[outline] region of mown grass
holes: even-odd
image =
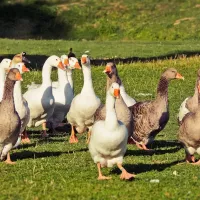
[[[138,199],[199,199],[200,195],[199,188],[199,167],[184,163],[184,150],[177,141],[177,133],[178,127],[176,117],[181,102],[188,96],[193,94],[197,70],[200,65],[199,57],[186,58],[145,63],[133,63],[129,65],[118,65],[119,74],[123,82],[128,93],[138,101],[155,98],[156,92],[156,88],[161,72],[168,67],[174,67],[185,77],[185,81],[177,80],[171,81],[169,89],[170,120],[166,127],[156,138],[156,140],[151,147],[156,151],[151,156],[149,153],[139,150],[134,145],[128,145],[128,149],[124,161],[124,165],[128,171],[138,174],[133,182],[120,181],[119,176],[120,172],[117,168],[103,169],[104,174],[112,176],[112,179],[107,181],[97,181],[97,169],[91,158],[85,143],[86,135],[78,135],[79,139],[79,143],[74,145],[68,143],[70,129],[66,129],[66,133],[60,133],[56,136],[50,138],[46,141],[40,140],[40,129],[29,129],[29,131],[32,143],[28,145],[23,145],[18,149],[12,151],[11,158],[18,163],[11,166],[0,163],[1,180],[0,191],[0,199],[34,199],[32,200],[44,199]],[[105,102],[105,92],[106,76],[102,73],[103,67],[92,68],[92,74],[94,86],[97,95]],[[25,91],[25,86],[33,81],[41,82],[41,72],[37,71],[24,74],[23,91]],[[82,72],[78,70],[74,70],[74,81],[75,93],[80,92],[83,82]],[[149,93],[153,96],[138,96],[139,93]],[[151,183],[151,179],[158,179],[160,183]],[[55,70],[52,75],[53,80],[57,79]]]
[[[182,54],[188,55],[200,53],[200,42],[195,40],[185,41],[138,41],[131,41],[127,42],[117,41],[77,41],[55,40],[20,40],[0,39],[0,54],[2,58],[6,55],[12,55],[23,51],[27,52],[27,56],[32,55],[38,56],[43,55],[49,56],[54,54],[57,55],[67,54],[69,52],[69,48],[72,47],[74,52],[79,59],[84,52],[89,50],[89,55],[93,58],[116,58],[120,57],[122,58],[133,57],[144,58],[172,56]]]
[[[200,39],[200,27],[199,23],[200,15],[199,9],[200,1],[198,0],[187,1],[177,0],[143,0],[142,2],[139,0],[131,1],[133,0],[106,0],[102,1],[94,0],[70,0],[66,1],[60,0],[26,0],[16,1],[4,0],[4,4],[0,8],[0,23],[2,28],[1,37],[18,38],[54,39],[83,40],[130,40],[150,40],[154,41],[159,40],[181,40]]]

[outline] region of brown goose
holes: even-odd
[[[15,109],[13,93],[15,82],[19,80],[22,80],[19,70],[15,68],[12,69],[11,68],[6,78],[4,89],[4,93],[3,98],[0,105],[0,159],[1,161],[5,159],[5,158],[8,153],[8,156],[6,162],[10,164],[13,162],[10,159],[9,152],[15,144],[16,143],[20,133],[21,121],[18,114]]]
[[[120,94],[120,98],[115,100],[115,106],[117,118],[120,121],[124,123],[128,130],[129,137],[131,134],[132,136],[132,131],[133,123],[132,125],[133,120],[132,119],[132,115],[129,109],[125,103],[123,99]],[[106,68],[104,71],[107,75],[107,90],[109,89],[112,83],[116,82],[120,85],[121,85],[121,81],[118,75],[117,68],[112,66],[115,64],[111,63],[107,63]],[[104,120],[105,120],[106,116],[106,106],[102,104],[101,105],[97,110],[94,117],[95,117],[95,121]]]
[[[187,162],[191,162],[191,161],[196,165],[200,165],[200,160],[195,163],[194,153],[197,152],[200,156],[200,77],[198,77],[198,81],[197,82],[196,87],[198,91],[198,104],[197,108],[195,112],[191,112],[187,113],[183,119],[181,124],[179,128],[178,138],[180,142],[184,145],[186,156],[186,160]]]
[[[14,67],[17,63],[22,62],[31,64],[29,63],[31,63],[26,57],[26,52],[21,52],[20,54],[16,54],[13,58],[10,64],[10,68]]]
[[[184,79],[177,71],[177,70],[173,68],[169,68],[162,74],[158,85],[157,92],[157,96],[155,100],[151,101],[149,101],[139,102],[133,105],[130,109],[133,115],[133,133],[131,137],[134,143],[135,142],[137,146],[137,147],[141,149],[147,150],[149,149],[145,146],[150,143],[151,143],[157,134],[164,128],[167,123],[169,119],[168,97],[168,85],[171,79]]]
[[[179,126],[182,122],[182,120],[187,113],[191,112],[195,112],[198,106],[198,87],[197,89],[198,80],[200,76],[200,68],[197,73],[197,77],[198,75],[196,82],[194,94],[192,97],[187,97],[182,103],[179,110],[178,118]]]

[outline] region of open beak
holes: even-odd
[[[69,61],[67,57],[65,60],[64,58],[64,65],[67,66],[69,65]]]
[[[16,78],[16,80],[20,81],[24,81],[23,80],[21,75],[18,71],[15,76]]]
[[[177,73],[175,78],[177,79],[181,79],[184,80],[184,78],[181,74]]]
[[[30,71],[24,64],[22,67],[22,72],[29,72]]]
[[[62,63],[61,61],[60,61],[57,67],[63,70],[67,70],[66,69]]]
[[[82,57],[81,59],[81,63],[84,64],[87,62],[86,57]]]
[[[22,56],[22,62],[29,63],[30,65],[31,61],[29,60],[24,56]]]
[[[78,62],[76,62],[74,67],[77,69],[81,69],[81,67]]]
[[[107,65],[105,70],[102,72],[107,73],[109,73],[110,74],[112,70],[111,71],[111,66]]]
[[[120,89],[114,89],[114,97],[118,98],[119,100],[120,96]]]

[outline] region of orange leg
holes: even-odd
[[[191,162],[195,163],[195,159],[194,155],[189,155],[191,154],[186,153],[186,162],[189,163]]]
[[[101,168],[101,167],[100,163],[97,163],[98,172],[99,176],[98,175],[98,180],[106,180],[111,179],[111,177],[107,177],[102,175]]]
[[[43,138],[47,138],[49,136],[46,131],[46,122],[43,122],[42,127],[43,132],[42,135]]]
[[[91,131],[89,130],[88,132],[87,139],[86,143],[89,144],[91,135]]]
[[[17,164],[15,162],[11,161],[10,157],[10,153],[8,151],[7,156],[7,158],[4,162],[7,164]]]
[[[78,139],[76,135],[74,130],[74,126],[71,125],[71,133],[69,141],[69,143],[78,143]]]
[[[118,167],[122,172],[120,176],[120,179],[131,180],[137,175],[129,173],[122,167],[122,164],[118,163],[117,164]]]
[[[30,144],[31,142],[28,136],[26,129],[25,129],[22,134],[22,135],[21,139],[22,137],[21,142],[22,144],[26,144],[26,143]]]

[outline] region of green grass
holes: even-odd
[[[106,0],[102,1],[94,0],[70,0],[66,1],[58,0],[26,0],[16,1],[4,0],[4,4],[0,5],[0,22],[2,29],[0,36],[3,37],[16,38],[57,39],[61,38],[71,40],[128,40],[150,40],[154,41],[159,40],[183,40],[200,39],[200,23],[199,25],[200,14],[199,10],[200,0],[185,1],[179,0],[143,0],[142,2],[139,0],[131,1],[133,0]]]
[[[49,56],[54,54],[59,56],[60,55],[69,53],[69,48],[72,47],[77,57],[80,58],[85,51],[89,50],[89,55],[93,58],[102,58],[104,59],[109,58],[113,58],[122,57],[120,58],[132,57],[147,58],[174,55],[178,54],[182,54],[189,55],[193,53],[200,53],[200,41],[156,41],[152,42],[148,41],[134,41],[130,42],[112,41],[102,41],[104,42],[96,41],[77,41],[55,40],[20,40],[0,39],[0,54],[3,58],[3,56],[9,54],[15,54],[19,52],[26,51],[27,55],[44,55]]]
[[[179,80],[172,80],[169,87],[169,97],[170,119],[166,127],[156,138],[156,140],[152,147],[156,152],[152,155],[137,149],[135,146],[129,145],[124,161],[125,168],[129,171],[137,174],[135,180],[131,182],[121,181],[119,177],[119,170],[115,167],[108,169],[103,169],[103,174],[112,176],[112,180],[102,181],[97,181],[97,169],[91,158],[85,142],[85,134],[79,136],[79,143],[74,145],[68,143],[70,130],[67,130],[67,134],[60,134],[45,141],[41,141],[38,129],[29,129],[30,137],[33,142],[29,145],[24,145],[11,153],[11,158],[17,162],[16,165],[10,166],[0,162],[1,181],[0,190],[0,199],[31,199],[35,200],[44,199],[122,199],[181,199],[199,199],[200,195],[199,188],[200,175],[198,166],[193,166],[182,162],[185,156],[184,151],[177,142],[177,134],[178,128],[176,116],[181,102],[188,96],[193,94],[197,70],[200,65],[199,57],[183,58],[182,59],[143,63],[133,63],[129,65],[118,65],[119,74],[123,82],[128,93],[138,101],[155,98],[156,92],[156,88],[161,72],[168,67],[174,67],[185,77],[185,81]],[[105,102],[105,92],[106,76],[102,73],[103,67],[92,68],[92,74],[94,86],[97,95]],[[33,81],[40,83],[41,72],[37,71],[24,74],[23,91],[25,91],[25,86]],[[83,82],[82,72],[76,69],[73,74],[74,78],[74,85],[76,94],[80,92]],[[138,96],[138,93],[151,93],[152,97]],[[149,183],[153,179],[159,179],[160,183]],[[55,81],[56,78],[56,71],[54,71],[52,76]]]

